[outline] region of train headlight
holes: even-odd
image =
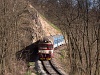
[[[41,53],[41,51],[38,52]]]

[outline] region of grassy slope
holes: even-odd
[[[52,23],[45,18],[45,16],[39,13],[40,16],[50,25],[55,29],[59,31],[62,31]]]

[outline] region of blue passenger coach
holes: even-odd
[[[59,46],[63,44],[64,44],[64,39],[63,35],[55,35],[52,37],[54,41],[54,48]]]

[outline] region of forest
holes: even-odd
[[[31,44],[34,38],[34,41],[39,40],[39,38],[43,35],[43,31],[39,21],[38,22],[38,17],[36,11],[37,10],[32,11],[30,7],[29,9],[29,3],[31,3],[38,11],[40,13],[46,17],[46,19],[47,19],[54,24],[60,29],[61,29],[62,34],[65,36],[65,39],[68,39],[67,52],[69,53],[70,67],[70,74],[68,75],[100,75],[100,0],[25,0],[0,0],[0,75],[23,75],[27,71],[26,60],[20,61],[16,58],[16,54],[19,51],[23,51],[23,49]],[[18,55],[17,56],[21,57],[22,53]]]
[[[70,59],[71,69],[70,75],[100,75],[100,0],[30,0],[33,4],[33,6],[38,9],[40,13],[44,15],[44,16],[58,27],[61,29],[63,35],[67,35],[68,43],[69,59]]]
[[[42,35],[43,37],[43,31],[41,27],[41,25],[38,19],[37,12],[35,9],[31,8],[30,7],[28,2],[24,0],[0,0],[0,75],[28,75],[27,72],[29,71],[28,68],[28,61],[30,58],[30,54],[32,54],[32,52],[30,52],[29,46],[32,46],[35,47],[32,45],[34,40],[35,43]],[[34,51],[33,47],[31,50],[33,49]]]

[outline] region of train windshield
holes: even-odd
[[[49,50],[53,49],[53,45],[51,44],[39,44],[39,49],[44,50]]]

